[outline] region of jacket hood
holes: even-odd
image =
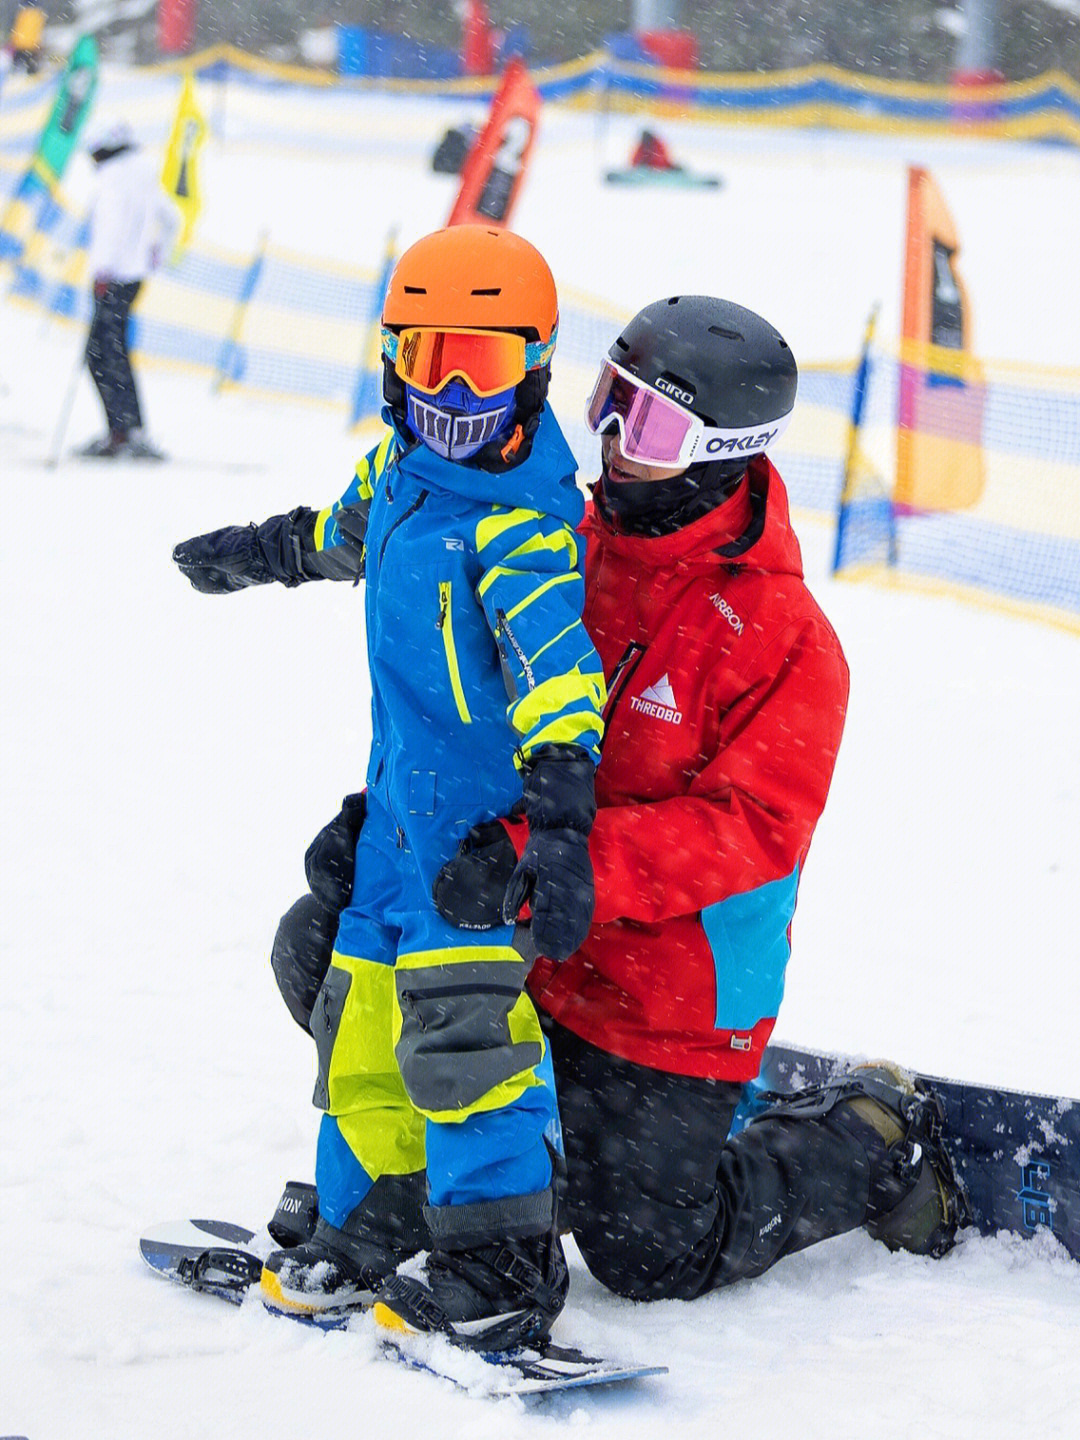
[[[643,569],[659,569],[675,564],[712,570],[719,563],[771,574],[789,574],[803,579],[801,549],[790,522],[788,498],[782,479],[770,461],[763,455],[751,459],[745,481],[727,500],[693,522],[669,534],[654,537],[619,533],[601,514],[593,502],[589,504],[582,528],[601,546],[632,559]]]
[[[388,406],[382,411],[384,420],[394,428],[401,448],[399,466],[426,486],[437,487],[471,501],[536,510],[577,528],[585,509],[584,498],[576,482],[577,462],[553,414],[545,408],[526,459],[511,469],[497,473],[442,458],[401,430]]]

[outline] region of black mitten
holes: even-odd
[[[514,822],[497,819],[472,827],[454,855],[440,870],[433,887],[433,898],[437,909],[451,924],[468,929],[490,929],[503,924],[503,903],[509,881],[517,863],[517,852],[506,827]]]
[[[345,796],[339,814],[321,830],[309,846],[305,855],[305,871],[310,889],[324,907],[337,915],[350,904],[354,877],[356,844],[365,818],[366,803],[365,792]]]
[[[309,1032],[312,1008],[330,964],[337,927],[337,919],[311,894],[305,894],[295,902],[280,920],[271,953],[271,963],[276,982],[288,1008],[296,1023]]]
[[[584,941],[594,910],[593,877],[587,839],[595,818],[594,765],[588,753],[578,746],[550,745],[535,751],[526,770],[523,794],[525,815],[530,827],[530,838],[507,886],[503,904],[503,922],[513,924],[526,901],[532,909],[531,934],[538,952],[558,961],[568,958]]]

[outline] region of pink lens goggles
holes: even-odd
[[[790,420],[790,413],[768,424],[732,429],[711,428],[675,401],[637,379],[610,360],[604,361],[586,409],[586,423],[591,433],[603,434],[616,424],[620,437],[620,447],[625,458],[663,468],[685,468],[696,460],[720,459],[758,454],[780,437]]]
[[[586,410],[586,422],[592,433],[602,433],[617,423],[623,456],[644,463],[670,467],[689,464],[704,425],[701,421],[679,405],[642,383],[610,361],[604,361]]]

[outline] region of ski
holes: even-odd
[[[628,1364],[596,1356],[546,1340],[533,1346],[520,1346],[505,1351],[479,1352],[454,1344],[446,1335],[414,1336],[395,1333],[377,1337],[382,1357],[446,1380],[470,1393],[494,1397],[535,1395],[576,1388],[618,1384],[667,1373],[667,1366]],[[147,1232],[139,1241],[142,1258],[157,1274],[187,1288],[241,1306],[249,1299],[261,1305],[255,1293],[262,1267],[262,1254],[274,1246],[270,1236],[232,1223],[205,1219],[191,1219],[160,1225]],[[312,1316],[265,1307],[266,1313],[325,1332],[346,1330],[364,1314],[359,1309]]]

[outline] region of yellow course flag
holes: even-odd
[[[162,183],[179,208],[183,219],[183,225],[174,250],[174,259],[178,258],[189,244],[201,206],[201,190],[199,182],[199,154],[207,133],[207,124],[197,105],[192,75],[186,74],[184,80],[167,148],[162,175]]]

